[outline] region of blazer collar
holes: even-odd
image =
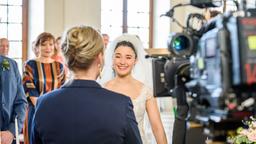
[[[5,59],[9,60],[11,58],[5,57],[7,56],[0,55],[0,62],[4,61],[2,60]]]
[[[96,82],[97,81],[91,80],[71,80],[69,81],[62,86],[62,87],[66,88],[67,87],[92,87],[101,88],[101,85]]]

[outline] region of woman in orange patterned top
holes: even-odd
[[[24,128],[24,138],[25,144],[28,144],[31,130],[31,124],[35,109],[36,102],[38,97],[57,88],[59,88],[65,81],[65,74],[63,64],[52,59],[52,56],[54,52],[54,37],[52,34],[44,32],[40,34],[37,38],[35,42],[35,46],[38,47],[39,51],[39,55],[36,59],[28,60],[25,65],[25,69],[23,79],[23,84],[24,88],[28,101],[28,108],[27,115]]]

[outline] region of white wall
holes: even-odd
[[[68,28],[75,25],[81,25],[83,24],[92,26],[95,28],[100,29],[101,23],[101,0],[63,0],[65,1],[64,6],[64,27],[67,28]]]
[[[63,26],[65,25],[64,20],[64,0],[45,0],[45,9],[44,7],[45,13],[45,21],[44,30],[51,33],[56,37],[61,35],[65,27]]]
[[[101,17],[100,19],[101,9],[101,0],[45,0],[45,31],[50,32],[56,36],[58,36],[62,34],[64,30],[73,26],[78,25],[89,25],[94,27],[95,28],[99,29],[101,21],[100,23]]]
[[[158,0],[160,1],[154,0],[154,11],[153,34],[153,48],[167,48],[167,42],[168,36],[170,32],[170,18],[164,16],[160,17],[161,15],[166,13],[170,8],[170,0]]]
[[[38,34],[44,31],[44,23],[45,19],[44,6],[44,0],[29,0],[29,16],[28,21],[29,19],[28,26],[28,59],[34,57],[31,46],[32,42],[33,41],[34,41]]]
[[[75,25],[88,25],[92,26],[97,29],[100,29],[101,17],[100,18],[101,10],[101,0],[29,0],[29,29],[28,52],[28,58],[34,57],[34,54],[32,53],[31,46],[32,41],[42,32],[48,32],[52,33],[55,37],[62,35],[63,31],[68,28]]]
[[[176,20],[180,22],[183,24],[185,19],[185,13],[184,8],[177,8],[175,9],[174,18],[178,19]],[[180,32],[182,30],[176,23],[172,22],[171,23],[171,32]],[[177,4],[181,3],[185,3],[188,1],[186,0],[171,0],[171,7],[175,6]]]

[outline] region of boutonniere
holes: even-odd
[[[1,63],[3,71],[11,69],[10,68],[10,64],[8,60],[7,59],[3,59],[2,64]]]

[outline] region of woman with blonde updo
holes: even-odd
[[[133,111],[132,103],[129,97],[104,89],[95,81],[100,74],[104,63],[103,56],[104,47],[101,35],[94,29],[88,26],[78,26],[70,29],[63,35],[62,46],[63,53],[68,68],[72,75],[72,79],[59,89],[49,93],[38,99],[35,115],[33,121],[32,144],[42,143],[41,144],[55,143],[64,144],[83,144],[85,143],[98,144],[102,143],[107,144],[142,144],[141,139]]]

